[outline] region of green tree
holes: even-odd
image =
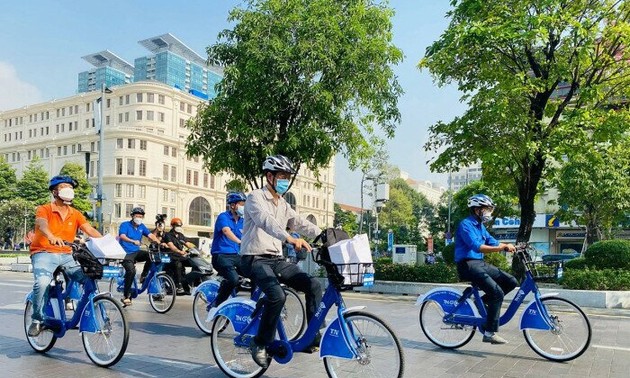
[[[16,194],[16,186],[17,180],[15,170],[5,161],[4,157],[0,157],[0,201],[7,200],[15,198]]]
[[[38,205],[44,204],[50,201],[50,192],[48,189],[49,176],[47,171],[43,167],[38,157],[34,157],[24,171],[21,179],[17,183],[18,196],[23,199]]]
[[[225,184],[226,190],[228,192],[233,191],[246,192],[247,184],[243,181],[238,179],[235,179],[231,180]]]
[[[630,138],[626,138],[625,143],[608,144],[600,146],[594,150],[579,155],[573,156],[561,167],[555,181],[559,192],[558,202],[561,206],[560,218],[565,221],[573,221],[586,226],[588,245],[603,239],[613,238],[615,229],[618,229],[630,211],[630,157],[628,153],[630,149]]]
[[[334,207],[335,216],[334,214],[334,225],[335,227],[339,226],[351,236],[353,236],[357,233],[358,227],[358,222],[356,214],[350,211],[345,211],[335,202]]]
[[[429,47],[419,66],[430,71],[439,85],[456,84],[470,108],[462,115],[449,122],[439,122],[431,127],[431,136],[424,148],[442,153],[431,164],[432,169],[443,172],[456,169],[458,165],[481,161],[484,176],[488,182],[518,193],[521,223],[516,241],[529,241],[535,216],[534,201],[547,175],[554,167],[552,161],[561,161],[564,153],[577,154],[593,140],[612,140],[627,130],[628,108],[613,110],[606,106],[613,99],[628,98],[630,89],[630,48],[629,1],[591,0],[452,0],[453,9],[447,13],[450,23],[446,31]],[[576,149],[562,148],[570,144]]]
[[[27,232],[34,228],[35,211],[36,207],[33,203],[20,198],[14,198],[10,200],[0,202],[0,231],[4,232],[7,227],[12,227],[15,231],[14,242],[22,242],[24,237],[24,228]]]
[[[73,201],[73,206],[77,209],[83,212],[92,211],[92,204],[89,198],[92,191],[92,188],[87,179],[84,166],[80,164],[72,162],[66,162],[58,174],[63,175],[67,175],[73,177],[80,184],[75,190],[75,197]]]
[[[199,109],[197,116],[187,123],[191,133],[187,141],[187,154],[201,156],[210,173],[225,171],[244,179],[253,187],[261,186],[260,165],[266,155],[281,153],[292,159],[298,167],[304,165],[314,172],[327,165],[339,151],[353,163],[369,147],[367,141],[377,124],[391,138],[400,117],[396,101],[402,92],[391,67],[402,60],[402,52],[392,44],[392,11],[384,2],[364,0],[247,0],[244,7],[231,10],[228,20],[235,25],[233,29],[220,32],[220,41],[207,49],[209,63],[225,67],[224,77],[217,87],[217,97]]]

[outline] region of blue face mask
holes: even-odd
[[[275,190],[278,194],[282,195],[288,191],[290,183],[290,180],[286,179],[277,179],[276,181]]]

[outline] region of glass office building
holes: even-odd
[[[81,93],[99,90],[102,88],[103,84],[108,87],[126,84],[133,82],[133,66],[110,51],[107,50],[85,56],[82,58],[96,67],[92,69],[78,74],[78,92]]]

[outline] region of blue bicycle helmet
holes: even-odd
[[[78,182],[70,176],[66,175],[57,175],[50,179],[49,184],[49,190],[53,190],[57,185],[64,183],[68,183],[72,185],[74,189],[78,186]]]
[[[240,192],[229,192],[226,197],[226,200],[227,204],[231,204],[243,201],[246,201],[246,197],[244,193]]]
[[[496,206],[492,199],[488,196],[484,194],[475,194],[468,199],[468,208],[481,207],[490,207],[495,208]]]

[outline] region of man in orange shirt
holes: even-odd
[[[85,279],[79,264],[72,258],[71,247],[67,246],[64,242],[73,242],[79,228],[89,237],[102,237],[100,233],[89,224],[81,212],[70,206],[74,197],[74,189],[79,185],[72,177],[60,175],[52,178],[49,183],[49,188],[54,198],[53,202],[38,207],[36,212],[35,227],[35,233],[30,249],[34,276],[33,295],[33,320],[28,330],[28,336],[35,337],[42,331],[43,311],[48,286],[51,282],[53,273],[59,266],[63,266],[66,272],[72,279],[80,282]]]

